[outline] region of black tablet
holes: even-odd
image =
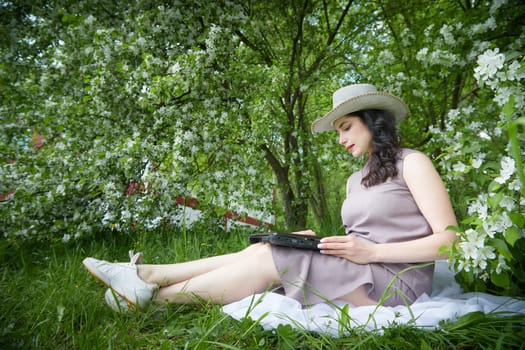
[[[283,246],[296,248],[314,250],[318,251],[320,249],[316,247],[320,242],[321,237],[314,236],[289,233],[284,233],[272,232],[274,233],[260,234],[255,234],[250,236],[249,240],[251,244],[259,242],[265,242],[269,243],[273,245]]]

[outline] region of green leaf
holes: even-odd
[[[503,110],[504,115],[506,116],[509,121],[515,111],[514,102],[515,104],[515,100],[514,96],[512,96],[508,99],[510,100],[504,105]]]
[[[525,117],[521,117],[519,118],[515,120],[514,120],[512,124],[517,124],[525,126]]]
[[[291,325],[286,325],[280,324],[276,329],[276,333],[278,336],[280,341],[281,347],[281,348],[286,349],[292,349],[294,348],[294,344],[298,336],[298,333],[293,329]]]
[[[495,274],[495,273],[491,275],[491,281],[497,286],[506,289],[509,287],[510,283],[510,279],[507,273],[505,272],[501,272],[503,273]]]
[[[514,224],[520,228],[524,227],[525,225],[525,216],[519,213],[512,212],[508,214],[511,220]]]
[[[347,304],[346,306],[345,304],[341,310],[341,316],[339,322],[340,325],[344,327],[348,327],[350,324],[351,318],[349,315],[349,305]]]
[[[517,58],[518,58],[523,55],[523,53],[519,51],[512,51],[508,53],[507,53],[505,57],[505,61],[508,62],[509,62]]]
[[[491,196],[488,199],[488,203],[491,208],[498,208],[500,203],[503,198],[503,194],[502,192],[498,192],[496,193],[495,193]]]
[[[488,187],[488,191],[491,192],[495,192],[499,190],[502,186],[502,185],[492,180]]]
[[[443,246],[440,246],[438,250],[438,254],[441,255],[448,253],[450,255],[451,251],[452,252],[451,248],[445,245],[441,245]]]
[[[462,230],[458,227],[454,225],[450,225],[446,227],[446,230],[450,230],[460,233],[464,231]]]
[[[419,345],[420,350],[431,350],[434,348],[428,344],[424,339],[421,339],[420,346]]]
[[[497,238],[494,238],[489,241],[490,245],[497,249],[500,254],[504,255],[504,257],[508,260],[512,260],[512,255],[510,251],[506,242],[502,240]]]
[[[514,246],[515,242],[519,239],[520,235],[516,227],[511,227],[506,230],[504,235],[505,237],[505,241],[511,245],[512,246]]]
[[[476,311],[476,312],[469,313],[461,317],[453,324],[448,327],[447,328],[448,331],[452,331],[469,327],[471,327],[481,322],[485,319],[485,315],[484,313],[480,311]]]

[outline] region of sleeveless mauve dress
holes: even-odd
[[[314,304],[337,299],[349,294],[357,288],[364,285],[371,299],[378,301],[383,297],[382,305],[391,306],[410,304],[424,293],[431,294],[434,267],[432,263],[425,267],[416,267],[422,263],[385,263],[357,264],[345,259],[321,254],[313,251],[291,248],[272,246],[273,259],[280,276],[285,295],[297,300],[303,305]],[[405,156],[418,151],[403,148],[397,162],[398,175],[384,183],[367,188],[361,185],[363,169],[351,175],[347,184],[347,196],[342,206],[342,220],[346,233],[376,243],[400,242],[421,238],[432,234],[431,228],[417,206],[403,178],[403,161]],[[385,293],[390,282],[392,284]],[[402,272],[409,267],[414,267]]]

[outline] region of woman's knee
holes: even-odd
[[[242,254],[247,256],[251,256],[256,254],[258,255],[271,253],[271,249],[269,244],[265,243],[256,243],[250,245],[240,252]]]
[[[242,259],[248,264],[252,263],[258,266],[259,271],[262,272],[265,268],[270,275],[274,275],[276,270],[273,260],[273,257],[271,249],[271,245],[266,243],[257,243],[251,245],[239,253],[243,254],[242,255]]]

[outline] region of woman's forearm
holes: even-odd
[[[456,238],[456,232],[452,231],[444,231],[439,233],[435,233],[429,236],[415,240],[402,242],[377,244],[373,246],[372,262],[397,263],[414,263],[431,261],[439,259],[446,259],[448,256],[447,252],[440,254],[442,247],[450,248],[453,242]]]

